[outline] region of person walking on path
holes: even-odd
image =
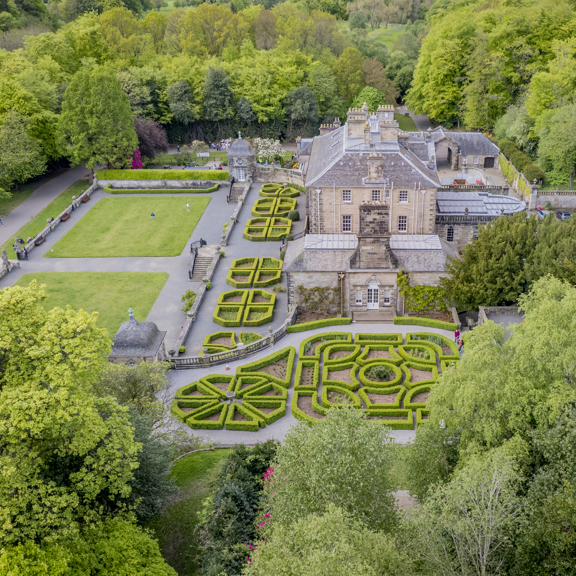
[[[0,226],[4,226],[2,219],[0,217]]]
[[[462,337],[458,342],[458,351],[461,353],[463,350],[464,343]]]
[[[177,153],[180,153],[180,147],[181,146],[177,145]]]
[[[187,211],[190,212],[190,208],[189,203],[186,203]]]
[[[151,213],[151,216],[154,221],[155,214],[153,213]]]
[[[457,343],[460,336],[460,332],[458,328],[457,327],[454,333],[455,342]]]

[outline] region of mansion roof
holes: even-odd
[[[379,184],[397,187],[421,187],[425,188],[441,186],[436,173],[427,167],[415,152],[394,141],[379,141],[373,138],[369,144],[365,144],[364,138],[347,136],[347,125],[345,125],[322,136],[315,137],[312,145],[306,181],[306,186],[337,186],[370,187],[374,183],[366,183],[368,172],[368,156],[374,152],[379,153],[382,157],[385,181]],[[424,151],[419,150],[421,157]]]
[[[498,156],[499,152],[499,147],[483,134],[478,132],[458,132],[448,131],[441,126],[430,132],[432,139],[436,142],[445,137],[450,139],[458,144],[461,152],[464,155]]]
[[[437,211],[437,215],[463,215],[488,216],[497,217],[503,214],[511,214],[522,211],[526,209],[526,203],[513,197],[489,194],[485,192],[446,192],[438,191],[436,195]]]

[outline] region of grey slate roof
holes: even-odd
[[[251,144],[247,140],[241,139],[236,139],[229,148],[228,155],[239,157],[245,157],[254,156],[255,152]]]
[[[502,214],[502,208],[504,214],[511,214],[525,210],[526,206],[525,202],[512,197],[488,194],[484,192],[446,192],[438,191],[436,196],[437,208],[437,213],[441,215],[464,215],[467,207],[469,215],[494,216],[496,217]]]
[[[109,357],[154,357],[158,351],[167,332],[159,330],[156,324],[152,322],[141,322],[132,320],[123,322],[113,339],[113,347]]]
[[[352,250],[356,249],[358,242],[356,235],[352,234],[307,234],[305,238],[304,248],[317,250],[320,249],[326,249],[331,250],[335,249],[348,250]]]
[[[442,246],[439,237],[436,235],[401,235],[392,235],[390,241],[390,248],[394,250],[442,250]]]
[[[499,154],[499,147],[483,134],[475,132],[456,132],[448,131],[440,126],[432,131],[432,135],[435,141],[439,140],[444,136],[448,137],[459,145],[461,153],[466,156],[468,155],[495,156]]]

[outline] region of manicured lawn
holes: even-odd
[[[72,202],[72,196],[78,196],[83,192],[88,189],[89,185],[88,180],[79,180],[63,192],[44,209],[30,220],[30,222],[20,229],[15,236],[26,240],[29,236],[34,237],[46,227],[48,218],[52,217],[56,218]],[[14,240],[13,238],[5,242],[1,248],[7,250],[10,257],[13,253],[12,247]],[[72,218],[68,224],[61,225],[70,225]],[[30,191],[26,197],[30,195]]]
[[[128,320],[128,308],[133,308],[136,320],[144,321],[165,284],[169,275],[164,273],[116,272],[47,272],[25,274],[18,280],[17,285],[26,286],[35,278],[39,285],[46,284],[46,293],[48,297],[43,304],[46,309],[70,305],[75,309],[83,309],[88,312],[99,311],[98,326],[108,329],[109,338],[113,337],[122,322]]]
[[[395,114],[395,119],[399,124],[400,129],[404,131],[410,131],[414,132],[418,131],[418,130],[413,120],[410,116],[406,116],[402,114]]]
[[[219,472],[221,464],[231,450],[220,449],[212,451],[196,453],[181,459],[173,466],[172,473],[181,491],[174,496],[172,503],[168,505],[160,516],[150,523],[148,527],[152,529],[159,541],[161,551],[166,561],[178,572],[179,576],[195,576],[200,575],[200,563],[198,558],[199,546],[199,534],[195,531],[204,499],[213,491],[213,483]]]
[[[399,26],[396,24],[390,24],[386,30],[384,25],[379,29],[375,29],[374,34],[378,34],[379,34],[373,41],[378,43],[386,47],[390,51],[395,41],[404,33],[404,29],[395,30]],[[380,32],[385,32],[380,35]]]
[[[183,197],[123,197],[102,199],[44,256],[66,258],[95,257],[162,256],[179,256],[209,202],[209,197]],[[190,213],[186,208],[186,203],[190,204]],[[155,218],[150,217],[154,212]]]

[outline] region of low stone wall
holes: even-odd
[[[255,168],[255,181],[265,183],[277,182],[278,183],[285,183],[285,182],[304,186],[304,176],[301,170],[288,169],[284,168],[279,168],[272,166],[265,166],[257,164]]]
[[[118,189],[122,188],[143,189],[193,189],[208,188],[212,187],[216,184],[220,184],[227,183],[227,180],[95,180],[98,185],[103,188],[108,185]]]
[[[479,309],[478,321],[478,325],[482,325],[486,321],[490,319],[490,316],[514,316],[519,315],[518,305],[513,305],[511,306],[480,306]]]
[[[576,190],[570,191],[542,191],[538,190],[537,193],[531,195],[530,199],[529,208],[534,211],[538,205],[545,207],[549,201],[553,209],[562,209],[571,210],[576,209]]]

